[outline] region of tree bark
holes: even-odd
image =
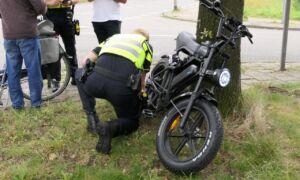
[[[230,55],[230,59],[227,61],[226,66],[230,71],[232,76],[232,80],[229,86],[225,88],[219,89],[221,88],[216,88],[216,98],[219,103],[219,108],[224,116],[231,114],[239,104],[239,102],[241,95],[241,70],[240,65],[241,67],[240,52],[240,41],[238,41],[236,49],[232,49],[230,48],[226,49],[226,53]],[[217,31],[218,24],[219,20],[216,15],[203,6],[199,6],[199,10],[197,28],[197,38],[198,42],[202,42],[206,40],[210,40],[214,38]],[[244,0],[222,0],[221,7],[227,17],[233,17],[238,20],[242,22],[243,16],[244,4]]]

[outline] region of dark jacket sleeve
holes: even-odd
[[[38,15],[42,15],[40,14],[44,15],[46,12],[47,8],[46,4],[44,0],[29,0],[33,7],[35,11]]]
[[[98,46],[99,47],[97,47],[92,50],[98,57],[100,53],[102,48]]]

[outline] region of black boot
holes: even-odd
[[[95,134],[97,133],[97,132],[96,128],[99,121],[99,119],[96,113],[97,112],[88,112],[87,115],[87,122],[88,120],[87,128],[88,132]]]
[[[71,85],[76,86],[77,84],[76,79],[75,81],[75,77],[72,77],[71,80]]]
[[[117,130],[117,123],[114,123],[114,121],[109,121],[111,122],[99,122],[97,126],[97,132],[99,136],[99,139],[97,144],[96,147],[97,152],[101,152],[105,154],[109,154],[111,150],[111,142],[113,137]]]

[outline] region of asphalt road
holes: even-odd
[[[129,33],[138,27],[144,27],[150,32],[151,38],[150,42],[153,46],[154,50],[155,59],[157,59],[164,54],[173,54],[175,47],[175,42],[174,40],[180,31],[188,31],[192,33],[196,33],[196,24],[194,23],[168,19],[161,17],[162,12],[169,11],[173,8],[173,0],[129,0],[127,4],[123,5],[122,10],[122,33]],[[281,51],[282,31],[278,30],[256,29],[250,29],[254,36],[254,45],[250,44],[247,39],[242,40],[242,62],[279,62],[280,60]],[[79,62],[85,57],[87,52],[97,46],[96,36],[95,35],[91,24],[92,8],[91,3],[84,3],[76,6],[75,11],[75,18],[79,18],[81,25],[81,35],[75,39],[78,41],[76,45]],[[290,31],[287,55],[287,62],[293,62],[300,61],[300,53],[299,49],[300,45],[300,31]],[[178,6],[183,8],[190,6],[198,6],[198,2],[194,0],[178,0]],[[0,46],[0,66],[2,67],[5,58],[3,46]],[[1,35],[0,39],[0,43],[3,44],[3,39]]]

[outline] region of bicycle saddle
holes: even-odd
[[[176,39],[176,51],[177,53],[181,51],[188,54],[189,55],[194,55],[198,56],[207,57],[209,52],[209,47],[205,45],[202,45],[197,42],[195,38],[191,33],[184,31],[179,33]]]
[[[56,34],[56,32],[54,30],[54,24],[49,20],[44,20],[38,23],[38,30],[40,34],[40,36],[52,36]]]

